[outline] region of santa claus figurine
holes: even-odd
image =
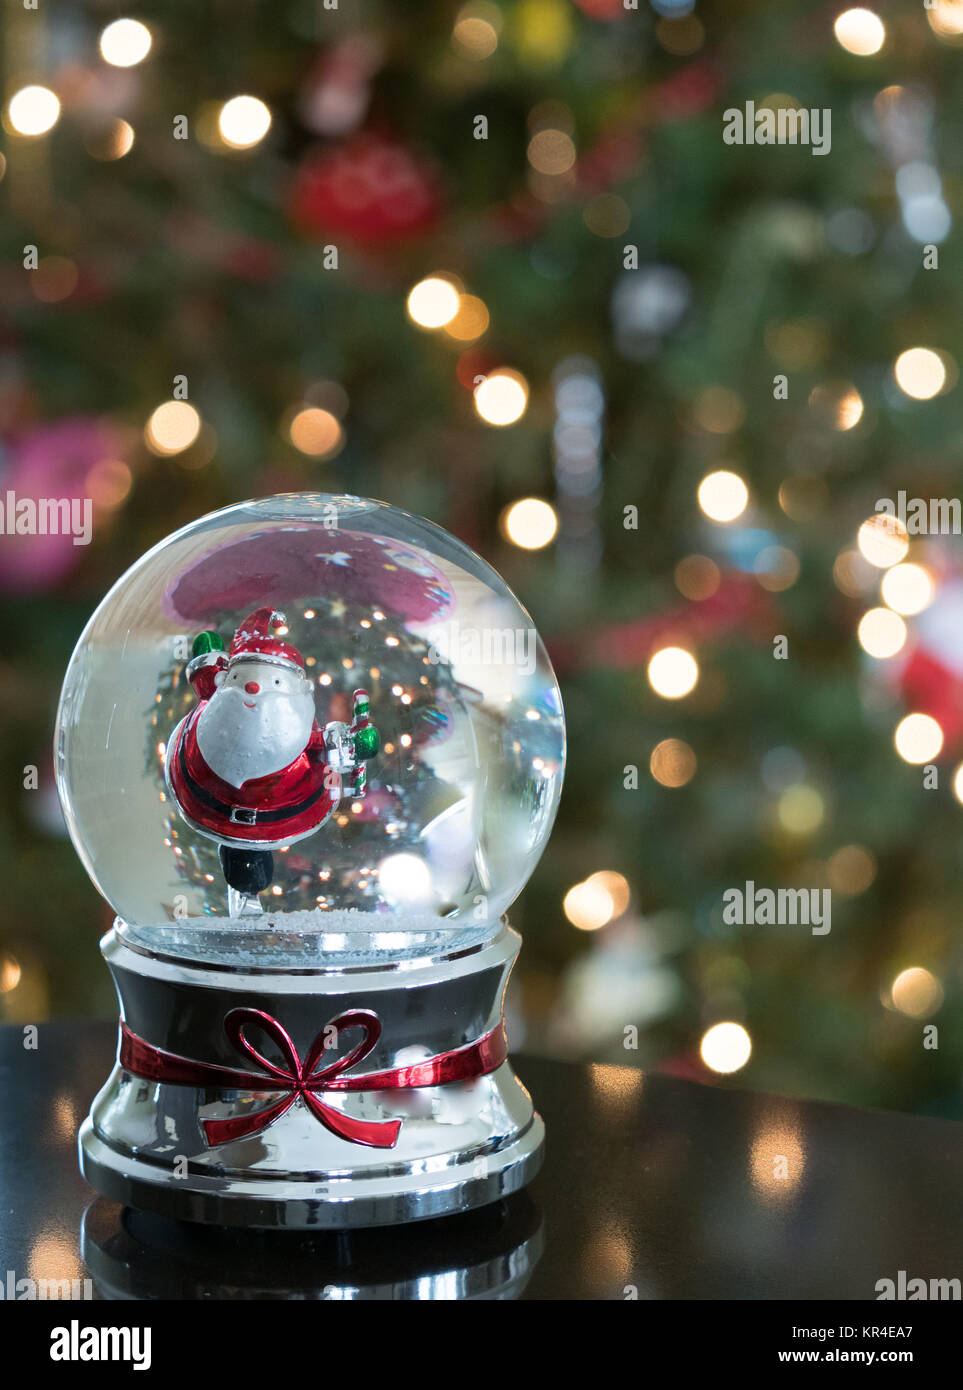
[[[195,640],[187,674],[200,702],[176,727],[168,743],[165,769],[168,788],[185,821],[200,833],[217,842],[232,916],[262,911],[257,897],[273,880],[273,849],[311,836],[332,815],[343,795],[362,799],[366,790],[365,761],[378,753],[379,735],[370,721],[367,691],[355,690],[353,724],[334,721],[321,728],[315,717],[314,688],[297,648],[283,640],[284,614],[265,606],[252,612],[238,627],[227,654],[217,632],[204,632]]]

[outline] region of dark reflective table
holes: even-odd
[[[43,1026],[36,1051],[25,1050],[20,1028],[0,1029],[0,1279],[91,1279],[94,1298],[364,1299],[622,1299],[631,1287],[639,1298],[874,1299],[881,1278],[963,1278],[963,1124],[747,1093],[623,1069],[516,1058],[517,1068],[549,1127],[546,1166],[526,1192],[478,1212],[400,1228],[337,1234],[230,1232],[163,1221],[97,1200],[76,1171],[75,1132],[109,1067],[117,1040],[114,1025],[82,1022]]]

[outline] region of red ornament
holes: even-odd
[[[394,141],[370,133],[358,135],[338,146],[313,153],[300,165],[290,194],[289,209],[291,220],[308,236],[342,237],[365,246],[386,245],[427,235],[438,224],[443,208],[440,180],[433,165],[419,153]]]
[[[572,636],[554,638],[548,644],[554,665],[561,672],[588,666],[617,670],[643,665],[659,647],[675,642],[701,643],[714,640],[733,630],[741,631],[758,640],[767,640],[771,633],[776,610],[771,599],[750,576],[736,573],[726,576],[714,594],[700,602],[677,606],[667,611],[615,625],[597,626]]]
[[[889,688],[896,690],[907,711],[925,714],[936,720],[943,733],[942,758],[954,757],[963,742],[963,651],[959,636],[963,622],[963,578],[947,561],[936,573],[936,592],[931,604],[909,622],[909,635],[904,649],[889,661],[867,663]]]
[[[574,0],[578,7],[588,16],[593,19],[605,21],[612,21],[622,17],[627,13],[623,0]]]
[[[695,115],[709,108],[718,100],[726,86],[726,75],[720,64],[710,58],[701,58],[688,64],[651,90],[649,101],[649,108],[654,120],[660,124]]]

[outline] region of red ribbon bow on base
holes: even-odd
[[[210,1146],[257,1134],[283,1116],[300,1098],[326,1129],[347,1141],[377,1148],[393,1148],[401,1128],[401,1120],[367,1121],[348,1116],[321,1100],[318,1093],[417,1088],[471,1079],[493,1072],[508,1056],[504,1022],[475,1042],[412,1065],[374,1073],[346,1076],[346,1072],[372,1052],[383,1030],[379,1017],[367,1009],[350,1010],[332,1020],[317,1035],[302,1062],[291,1037],[277,1020],[262,1010],[243,1007],[232,1010],[224,1020],[225,1032],[236,1050],[247,1055],[260,1071],[246,1071],[193,1060],[159,1049],[133,1033],[122,1020],[118,1061],[124,1069],[146,1080],[197,1087],[287,1093],[263,1110],[223,1119],[201,1121]],[[330,1030],[340,1031],[360,1027],[365,1035],[351,1050],[315,1071],[328,1045]],[[276,1044],[288,1066],[279,1066],[263,1056],[244,1034],[254,1024]]]

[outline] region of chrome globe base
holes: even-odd
[[[490,941],[446,955],[352,968],[274,970],[184,959],[126,941],[115,926],[101,944],[120,997],[123,1034],[118,1061],[79,1131],[80,1170],[93,1188],[107,1199],[174,1219],[253,1228],[328,1229],[367,1227],[428,1219],[482,1206],[517,1190],[532,1179],[541,1162],[545,1127],[508,1062],[489,1052],[489,1069],[465,1078],[428,1085],[318,1091],[306,1101],[292,1078],[266,1090],[265,1071],[255,1074],[225,1027],[225,1018],[238,1009],[277,1021],[294,1045],[296,1059],[305,1058],[332,1019],[354,1010],[377,1016],[381,1034],[354,1064],[345,1055],[356,1035],[320,1060],[343,1057],[339,1077],[408,1072],[429,1060],[460,1055],[485,1036],[500,1034],[504,990],[521,938],[504,924]],[[398,1132],[392,1147],[372,1147],[345,1137],[360,1125]],[[260,1053],[269,1051],[262,1038],[247,1034]],[[242,1085],[253,1074],[260,1084]],[[280,1111],[262,1124],[266,1111]]]

